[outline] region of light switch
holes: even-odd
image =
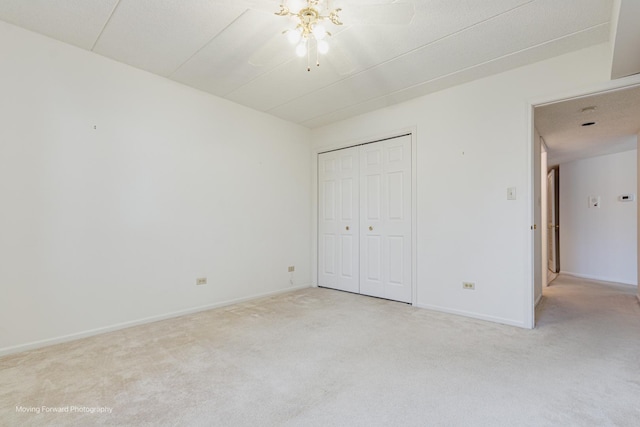
[[[516,187],[509,187],[507,190],[507,200],[516,200]]]

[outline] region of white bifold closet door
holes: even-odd
[[[320,286],[352,292],[359,292],[359,259],[358,246],[359,200],[358,147],[351,148],[320,154],[319,159],[319,210],[318,214],[319,222],[319,260],[318,269]]]
[[[319,243],[318,284],[321,286],[406,302],[412,301],[411,251],[411,135],[321,154],[319,156]]]

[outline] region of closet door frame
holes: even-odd
[[[418,299],[417,250],[417,129],[415,126],[362,138],[353,138],[342,143],[330,144],[312,148],[311,164],[312,168],[312,214],[311,257],[312,287],[318,287],[318,265],[319,257],[318,250],[319,246],[318,235],[319,228],[318,223],[319,196],[318,191],[318,158],[319,154],[334,150],[343,149],[408,135],[411,137],[411,219],[412,224],[411,229],[411,251],[412,305],[417,305]]]

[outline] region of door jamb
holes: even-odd
[[[560,274],[560,240],[559,235],[560,215],[560,202],[559,204],[560,196],[559,192],[560,182],[560,178],[559,165],[557,165],[551,168],[551,169],[555,170],[554,189],[554,215],[553,222],[555,226],[553,231],[554,235],[553,237],[555,241],[555,273]]]

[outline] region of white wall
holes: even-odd
[[[617,199],[621,194],[630,193],[637,194],[637,150],[623,152],[560,164],[560,228],[561,272],[588,278],[637,285],[637,202],[621,202]],[[588,196],[600,196],[601,203],[599,208],[588,208]]]
[[[314,150],[330,146],[344,146],[415,126],[417,133],[417,305],[530,328],[532,251],[530,235],[531,220],[532,154],[528,102],[543,96],[548,97],[607,81],[609,73],[609,46],[603,44],[472,82],[314,130],[312,134]],[[517,186],[517,201],[506,201],[507,187]],[[476,291],[462,290],[462,281],[476,282]]]
[[[6,353],[127,324],[310,284],[310,135],[308,130],[93,54],[0,22],[0,201],[0,294],[0,354]],[[207,286],[195,286],[196,277],[208,276]],[[289,265],[295,265],[294,286],[290,285]]]

